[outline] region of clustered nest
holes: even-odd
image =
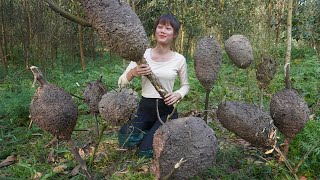
[[[92,25],[98,32],[100,36],[112,52],[127,60],[135,61],[136,62],[142,59],[144,53],[148,46],[148,39],[146,33],[142,24],[138,17],[128,4],[122,1],[116,0],[104,0],[100,1],[92,0],[83,0],[82,4],[84,8],[86,15],[93,22],[90,22]]]
[[[235,102],[227,101],[222,103],[218,106],[217,117],[218,119],[225,128],[234,133],[238,136],[256,146],[261,147],[267,147],[274,144],[270,141],[270,134],[273,133],[273,121],[271,117],[257,106],[244,103],[240,102]]]
[[[107,89],[103,83],[102,83],[101,79],[93,82],[89,82],[83,93],[84,95],[85,102],[89,105],[90,111],[90,113],[94,114],[99,112],[98,104],[102,97],[107,91]]]
[[[256,77],[259,83],[259,87],[260,89],[264,89],[269,86],[270,82],[273,78],[276,72],[276,61],[270,57],[266,56],[263,56],[261,60],[258,64],[256,70]]]
[[[74,103],[70,94],[66,92],[62,89],[51,84],[44,84],[38,88],[32,100],[30,108],[30,112],[32,121],[36,123],[41,129],[45,130],[58,137],[58,139],[65,140],[70,140],[72,132],[76,124],[77,120],[77,114],[78,116],[77,108]]]
[[[196,77],[197,77],[201,84],[206,90],[210,90],[212,87],[214,83],[217,78],[220,67],[222,60],[222,52],[221,48],[219,44],[214,37],[204,37],[198,42],[194,55],[194,64],[196,73]]]
[[[248,68],[253,60],[253,53],[252,48],[249,41],[245,36],[241,35],[234,35],[230,37],[230,38],[226,40],[224,44],[225,46],[225,50],[228,56],[237,67],[242,68]]]
[[[303,99],[298,94],[295,90],[291,89],[284,89],[273,95],[270,105],[270,113],[274,121],[275,126],[288,138],[293,138],[305,125],[309,117],[310,112],[307,105]]]
[[[156,131],[153,141],[154,157],[154,163],[152,167],[156,177],[156,179],[160,179],[169,174],[169,173],[177,162],[182,158],[186,160],[174,174],[171,178],[174,179],[187,179],[194,176],[206,170],[214,164],[218,146],[217,140],[213,130],[200,118],[194,117],[187,117],[176,119],[167,122]]]
[[[136,114],[138,103],[138,96],[137,92],[133,91],[132,89],[128,89],[124,88],[125,89],[119,89],[116,91],[110,91],[103,95],[102,98],[99,103],[99,112],[101,116],[104,120],[108,122],[112,125],[121,125],[128,121],[130,119]]]

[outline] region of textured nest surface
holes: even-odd
[[[194,176],[206,170],[214,164],[218,146],[214,131],[201,119],[196,117],[187,117],[183,118],[175,119],[166,123],[157,130],[154,136],[153,144],[154,152],[154,159],[153,170],[156,176],[156,179],[162,178],[167,175],[173,168],[176,163],[182,158],[187,161],[183,163],[173,176],[172,179],[186,179]]]
[[[305,125],[309,117],[310,112],[307,105],[303,99],[298,94],[295,90],[291,89],[284,89],[274,95],[271,100],[270,107],[270,112],[273,119],[275,125],[285,136],[289,138],[293,138]]]
[[[137,109],[138,103],[138,96],[137,92],[136,92],[131,89],[119,89],[116,91],[110,91],[103,95],[101,100],[99,103],[99,112],[102,118],[106,121],[113,125],[121,125],[126,122],[135,115]]]
[[[203,37],[198,43],[195,51],[194,58],[195,59],[194,63],[195,67],[196,75],[201,84],[206,90],[210,90],[212,87],[214,83],[217,78],[220,67],[222,60],[222,53],[220,45],[218,43],[214,37]]]
[[[217,117],[218,119],[225,128],[234,133],[238,136],[256,146],[261,147],[267,147],[273,143],[269,139],[269,135],[273,129],[273,121],[271,117],[257,106],[244,103],[240,102],[233,102],[227,101],[222,103],[218,106]]]
[[[253,60],[253,55],[252,48],[249,41],[245,36],[241,35],[234,35],[225,41],[225,50],[228,56],[237,67],[242,68],[248,68]]]
[[[271,58],[271,57],[263,56],[259,64],[257,65],[256,72],[256,77],[259,82],[259,88],[262,89],[267,88],[270,83],[270,82],[273,78],[276,72],[276,61]]]
[[[82,2],[87,18],[95,29],[97,29],[99,34],[102,39],[110,49],[113,52],[125,59],[133,61],[137,61],[141,60],[145,51],[148,46],[148,39],[142,24],[138,17],[128,4],[122,1],[116,0],[83,0]]]
[[[70,140],[72,132],[76,124],[78,112],[77,114],[77,108],[73,102],[71,95],[66,92],[60,88],[55,86],[51,84],[46,84],[39,87],[36,92],[31,103],[30,109],[31,119],[42,129],[51,133],[57,137],[62,140]]]
[[[89,105],[90,111],[90,113],[99,113],[98,104],[102,97],[107,91],[107,89],[104,85],[100,80],[98,80],[94,82],[89,82],[86,88],[85,87],[84,96],[85,102]]]

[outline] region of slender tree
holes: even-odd
[[[285,61],[285,82],[286,88],[291,89],[290,72],[290,63],[291,57],[292,33],[292,16],[293,6],[293,2],[294,1],[290,0],[288,2],[288,11],[287,28],[287,49]]]
[[[8,71],[7,54],[7,43],[6,39],[7,39],[6,34],[6,30],[5,17],[4,10],[5,3],[4,5],[4,0],[0,0],[1,14],[1,30],[0,28],[1,34],[1,41],[0,45],[1,51],[1,56],[2,62],[6,72]]]

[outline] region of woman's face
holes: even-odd
[[[155,35],[155,36],[157,43],[166,44],[170,44],[176,36],[176,35],[173,28],[169,23],[163,24],[161,24],[159,23],[156,28]]]

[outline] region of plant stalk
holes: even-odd
[[[76,160],[79,164],[83,172],[89,180],[93,179],[87,168],[85,161],[82,159],[72,139],[71,138],[68,142],[69,147]]]
[[[208,111],[208,106],[209,100],[210,90],[206,90],[205,106],[204,115],[204,120],[206,123],[207,125],[208,121],[207,123]]]
[[[103,124],[103,125],[100,130],[99,137],[98,135],[98,140],[96,144],[92,155],[90,159],[89,164],[92,165],[94,161],[95,155],[99,146],[100,142],[101,141],[104,130],[107,128],[107,125]]]
[[[259,106],[262,111],[263,108],[263,92],[264,94],[263,88],[260,88],[259,99]]]
[[[249,82],[250,77],[249,79],[250,72],[249,68],[246,68],[247,82],[248,90],[247,94],[248,92],[247,96],[248,94],[248,100],[251,104],[252,102],[251,94],[250,85],[250,80]]]

